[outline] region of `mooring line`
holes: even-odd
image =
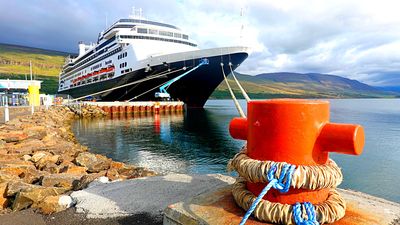
[[[221,62],[221,67],[225,82],[226,82],[227,86],[232,98],[239,113],[241,117],[246,118],[246,116],[241,107],[232,90],[225,74],[223,66],[225,65]]]

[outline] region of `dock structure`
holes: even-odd
[[[165,210],[163,224],[166,225],[179,225],[183,224],[200,225],[218,225],[239,224],[246,211],[237,206],[232,196],[231,186],[226,186],[215,190],[206,192],[203,194],[174,204],[170,204]],[[339,189],[340,194],[343,196],[347,203],[347,207],[345,217],[331,224],[338,225],[350,225],[355,224],[372,225],[390,225],[399,224],[400,220],[400,204],[389,201],[356,191]],[[272,225],[271,223],[261,222],[253,217],[250,217],[246,224],[251,225]]]
[[[141,102],[84,102],[88,105],[93,105],[97,106],[101,108],[106,112],[110,114],[138,113],[151,112],[157,113],[162,112],[176,112],[183,111],[185,107],[184,106],[184,102],[178,101],[162,101],[158,102],[148,101]]]

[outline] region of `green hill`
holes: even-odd
[[[58,75],[68,53],[21,46],[5,44],[0,44],[0,79],[25,79],[26,75],[29,78],[30,71],[29,66],[30,60],[32,63],[32,70],[35,78],[43,81],[42,85],[41,92],[53,94],[57,92],[58,82]]]
[[[379,89],[357,81],[338,76],[312,73],[308,74],[292,73],[269,73],[253,76],[235,73],[238,79],[251,98],[280,98],[284,97],[297,98],[385,98],[398,97],[399,94],[394,92],[383,91]],[[231,98],[225,82],[222,82],[211,96],[213,98]],[[241,97],[239,89],[231,76],[229,76],[229,81],[233,90],[238,97]]]

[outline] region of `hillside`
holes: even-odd
[[[56,93],[58,82],[58,76],[61,67],[68,53],[61,52],[41,49],[7,44],[0,44],[0,79],[24,79],[27,74],[29,78],[29,62],[32,61],[32,70],[35,78],[39,80],[43,80],[41,92],[46,93]]]
[[[399,96],[399,93],[383,91],[358,81],[345,78],[339,76],[311,73],[307,74],[293,73],[284,73],[268,73],[252,76],[236,73],[237,78],[248,93],[251,98],[276,98],[280,97],[303,98],[387,98]],[[230,98],[230,94],[224,81],[218,87],[211,97],[213,98]],[[239,90],[234,81],[230,76],[229,79],[231,85],[238,97],[241,97]]]

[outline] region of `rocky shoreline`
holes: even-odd
[[[118,162],[101,155],[89,153],[87,147],[79,144],[71,130],[71,121],[78,117],[99,117],[107,115],[104,111],[95,106],[54,106],[47,110],[37,111],[34,115],[24,116],[14,119],[0,126],[0,213],[4,213],[31,208],[43,213],[48,214],[61,211],[71,206],[72,200],[69,196],[70,192],[86,188],[88,184],[97,179],[104,182],[131,179],[139,177],[154,176],[154,172],[141,167],[137,167]]]

